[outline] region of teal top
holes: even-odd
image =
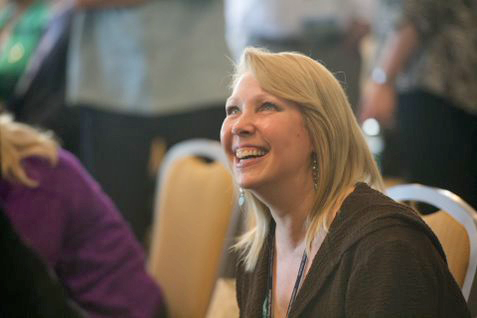
[[[32,55],[33,55],[46,28],[49,18],[49,9],[47,4],[42,1],[36,1],[22,14],[11,29],[10,33],[0,48],[0,101],[9,99],[13,95],[16,84],[26,68]],[[4,9],[0,11],[0,30],[3,29],[14,15],[17,8],[15,4],[8,4]]]

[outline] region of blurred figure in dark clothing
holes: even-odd
[[[151,222],[154,185],[157,168],[152,177],[148,165],[151,157],[151,147],[155,140],[162,140],[166,148],[181,140],[199,137],[217,139],[224,113],[223,107],[227,92],[227,72],[230,68],[224,36],[223,6],[221,0],[76,0],[77,9],[72,28],[68,65],[67,97],[69,105],[80,112],[81,139],[80,160],[116,203],[140,241],[145,241],[146,233]]]
[[[392,1],[381,0],[374,27],[378,46],[375,65],[363,94],[361,119],[376,117],[384,126],[393,127],[397,136],[395,145],[391,145],[394,157],[387,159],[396,161],[395,166],[399,168],[394,174],[407,180],[450,190],[460,196],[472,206],[477,209],[477,30],[477,11],[475,2],[462,0],[452,1],[408,0]],[[382,161],[387,160],[385,151]]]

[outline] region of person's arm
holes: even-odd
[[[372,21],[374,16],[375,6],[376,5],[375,0],[349,0],[345,1],[349,11],[349,16],[345,34],[346,34],[345,41],[345,47],[348,49],[355,50],[359,51],[362,40],[370,33]]]
[[[418,46],[419,38],[417,30],[411,23],[407,23],[390,36],[389,40],[387,41],[382,55],[378,64],[378,66],[388,74],[390,80],[393,81],[397,74],[403,70],[415,50]]]
[[[150,275],[146,272],[145,257],[144,252],[125,221],[111,200],[81,165],[72,155],[62,151],[57,169],[56,183],[61,184],[67,184],[59,195],[65,205],[61,207],[68,212],[68,222],[65,229],[65,236],[61,255],[55,267],[65,286],[70,292],[71,297],[89,314],[96,317],[166,317],[166,308],[164,296],[160,288]]]
[[[361,120],[373,117],[380,121],[384,125],[392,125],[393,121],[393,117],[396,105],[396,93],[394,83],[396,76],[406,67],[407,63],[419,44],[419,35],[415,27],[410,23],[406,23],[390,36],[386,42],[383,52],[375,69],[373,70],[371,78],[367,82],[363,93],[361,105]]]

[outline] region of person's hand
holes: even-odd
[[[362,95],[360,105],[360,118],[361,122],[369,118],[374,118],[380,122],[384,127],[392,127],[394,124],[394,116],[397,100],[396,92],[394,86],[390,84],[380,84],[370,81],[365,86]]]

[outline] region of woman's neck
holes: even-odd
[[[278,196],[273,206],[267,205],[270,209],[273,218],[276,224],[275,232],[276,242],[287,250],[292,251],[298,248],[302,250],[303,248],[308,227],[309,216],[314,204],[314,191],[307,191],[300,194],[292,192],[282,196]],[[346,189],[331,206],[327,212],[322,211],[331,215],[327,220],[331,223],[338,213],[344,200],[353,192],[355,187],[353,186]]]
[[[277,239],[291,248],[299,246],[303,241],[306,234],[308,217],[313,207],[315,197],[315,193],[311,182],[308,183],[304,182],[293,186],[283,185],[275,183],[269,188],[263,188],[255,192],[258,197],[269,209],[276,225],[275,234]]]

